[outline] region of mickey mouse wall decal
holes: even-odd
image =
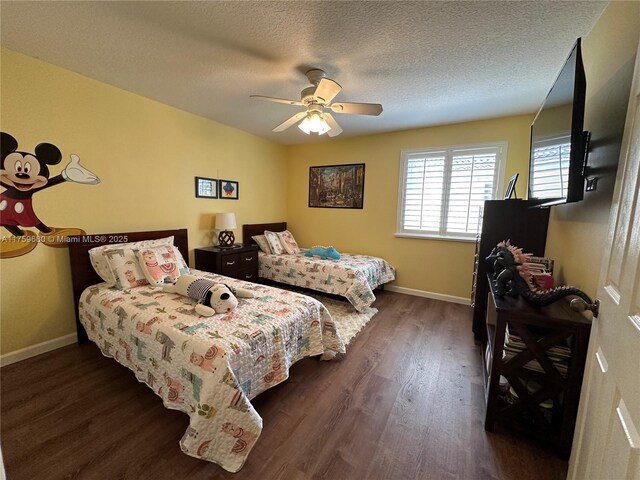
[[[100,182],[99,178],[81,165],[78,155],[71,154],[71,160],[59,175],[49,178],[49,165],[58,165],[62,159],[62,153],[55,145],[48,143],[39,143],[33,153],[18,150],[18,141],[8,133],[0,132],[1,163],[0,168],[0,185],[6,189],[0,195],[0,225],[12,234],[12,237],[3,237],[0,246],[0,258],[10,258],[23,255],[34,249],[39,242],[52,247],[66,247],[66,237],[70,235],[81,235],[86,232],[78,228],[51,228],[40,220],[33,209],[32,198],[35,193],[62,183],[69,182],[94,185]],[[36,227],[38,233],[23,229],[19,227]]]

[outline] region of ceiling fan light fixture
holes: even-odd
[[[322,135],[326,133],[331,129],[324,118],[322,114],[315,112],[310,112],[298,126],[303,132],[309,135],[313,132],[319,134],[317,135]]]
[[[313,86],[302,89],[299,101],[259,95],[250,95],[254,98],[273,102],[306,107],[306,110],[297,113],[272,129],[273,132],[281,132],[297,124],[300,129],[309,136],[313,133],[320,135],[327,133],[329,137],[335,137],[344,131],[328,110],[342,114],[368,115],[377,116],[381,114],[383,110],[382,105],[370,103],[358,103],[348,102],[332,103],[333,99],[339,94],[342,88],[337,82],[326,77],[325,72],[319,69],[311,69],[305,74]]]

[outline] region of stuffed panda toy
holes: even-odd
[[[249,290],[241,288],[232,288],[225,284],[219,283],[209,279],[190,275],[181,275],[174,284],[168,284],[163,287],[163,291],[170,293],[175,293],[189,297],[198,301],[195,310],[199,315],[207,317],[212,316],[217,313],[228,313],[237,307],[238,303],[236,296],[243,298],[250,298],[254,297],[254,293]]]

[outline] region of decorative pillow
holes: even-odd
[[[149,283],[154,286],[164,286],[166,277],[170,277],[171,281],[175,281],[182,275],[189,273],[188,267],[177,247],[166,245],[162,245],[153,247],[143,248],[136,251],[136,257],[140,268],[144,276]]]
[[[272,252],[268,242],[265,236],[266,235],[257,235],[251,237],[256,243],[259,247],[264,253],[271,254]]]
[[[271,254],[278,255],[286,253],[286,251],[277,233],[269,231],[265,231],[264,234],[271,250]]]
[[[277,233],[281,243],[287,253],[292,254],[296,254],[300,252],[300,249],[296,241],[290,231],[286,230],[285,231]]]
[[[103,245],[89,250],[89,255],[92,266],[96,272],[110,287],[115,286],[117,280],[104,254],[105,251],[120,247],[128,247],[134,249],[138,249],[151,246],[164,245],[173,245],[175,237],[172,236],[154,240],[145,240],[137,242],[122,243],[116,244]]]
[[[120,290],[145,285],[149,283],[146,278],[139,265],[136,256],[135,250],[127,246],[125,247],[120,247],[107,250],[103,253],[116,280],[115,287]]]
[[[111,287],[115,285],[116,281],[115,277],[108,264],[107,259],[104,255],[105,250],[114,248],[114,245],[106,245],[104,246],[96,247],[88,251],[90,259],[90,261],[96,273]]]

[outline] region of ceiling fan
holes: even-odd
[[[331,114],[325,110],[331,110],[336,113],[368,115],[377,116],[383,111],[382,105],[367,103],[330,103],[343,88],[336,82],[326,77],[326,73],[319,69],[312,69],[306,72],[307,77],[313,86],[303,89],[301,93],[301,99],[298,101],[258,95],[252,95],[250,97],[274,102],[306,107],[305,111],[297,113],[273,129],[274,132],[282,132],[296,123],[301,121],[298,127],[307,134],[313,132],[319,135],[326,133],[331,137],[337,136],[343,131]]]

